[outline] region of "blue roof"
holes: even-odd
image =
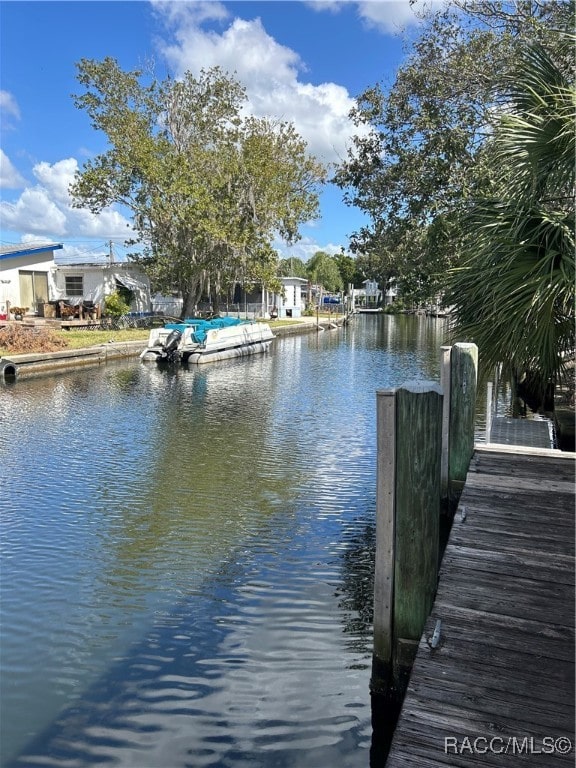
[[[54,251],[63,248],[63,244],[55,243],[38,243],[33,245],[31,244],[27,245],[25,244],[6,246],[0,246],[0,260],[19,257],[33,254],[45,251]]]

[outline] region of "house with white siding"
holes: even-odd
[[[111,262],[106,263],[98,262],[92,263],[60,264],[55,267],[53,301],[63,300],[72,305],[88,302],[103,309],[105,297],[116,291],[121,292],[130,305],[130,311],[139,313],[150,312],[152,308],[149,279],[137,264],[130,262]]]
[[[275,298],[276,306],[279,318],[300,318],[305,307],[306,292],[308,285],[308,280],[300,277],[280,277],[283,287],[283,293]]]
[[[55,262],[54,251],[64,248],[60,243],[47,243],[34,243],[5,246],[0,246],[0,320],[6,320],[10,306],[14,307],[27,308],[28,313],[35,314],[39,307],[49,300],[54,291],[54,272]]]
[[[54,253],[64,247],[58,243],[33,243],[0,247],[0,320],[8,319],[10,307],[25,308],[28,315],[43,315],[45,306],[63,301],[71,305],[92,304],[103,309],[105,297],[118,290],[123,294],[133,312],[150,312],[152,308],[149,279],[137,264],[130,262],[99,261],[91,263],[58,263]]]

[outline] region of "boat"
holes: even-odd
[[[181,322],[168,322],[162,327],[151,330],[147,346],[139,356],[143,361],[170,362],[181,361],[186,364],[202,364],[220,360],[262,353],[266,351],[275,337],[268,323],[226,317],[210,319],[185,319]]]

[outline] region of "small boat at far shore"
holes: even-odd
[[[223,317],[210,320],[198,319],[186,319],[181,322],[166,323],[164,327],[151,330],[147,346],[140,355],[141,359],[147,361],[166,362],[181,361],[188,364],[200,364],[261,353],[265,352],[275,337],[269,325],[263,322],[251,321],[228,317]]]

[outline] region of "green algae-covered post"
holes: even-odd
[[[396,491],[395,482],[396,460],[396,405],[395,390],[382,390],[377,392],[377,475],[376,498],[376,556],[374,580],[374,657],[376,663],[383,666],[372,676],[381,680],[387,676],[392,657],[392,631],[394,584],[395,521],[395,501]]]
[[[444,395],[443,404],[442,427],[442,444],[441,467],[441,499],[447,499],[449,494],[448,487],[449,444],[450,410],[450,370],[451,346],[442,346],[440,353],[440,384]]]
[[[430,382],[403,385],[396,393],[396,529],[394,623],[393,635],[399,664],[403,666],[411,663],[411,651],[415,649],[432,606],[437,584],[439,545],[441,435],[443,395],[438,384]],[[408,655],[404,658],[404,646]]]
[[[393,668],[409,666],[432,604],[437,583],[439,540],[441,444],[442,440],[442,390],[436,382],[410,382],[394,390],[386,390],[377,392],[377,505],[374,622],[374,686],[387,683],[380,679],[389,675]]]
[[[450,357],[450,412],[449,435],[448,479],[450,496],[454,498],[459,496],[463,487],[474,448],[475,411],[477,388],[478,349],[476,345],[471,343],[457,343],[452,347]]]

